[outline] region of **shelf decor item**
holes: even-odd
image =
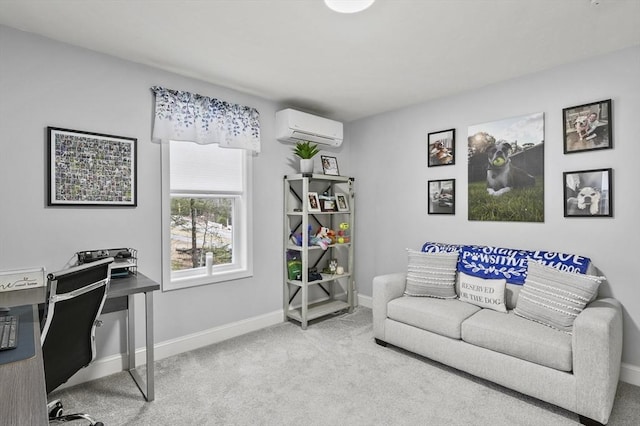
[[[297,142],[293,149],[294,154],[300,158],[300,172],[304,174],[313,173],[313,157],[319,153],[318,145],[312,143],[308,141],[300,141],[302,142]]]
[[[613,118],[611,108],[611,99],[605,100],[563,109],[563,128],[564,154],[603,149],[612,149],[613,145],[612,134],[612,124]]]
[[[349,210],[348,200],[346,194],[342,193],[337,193],[336,196],[336,202],[337,210],[341,212],[345,212]]]
[[[339,176],[339,172],[337,160],[335,157],[329,156],[321,156],[321,160],[324,174],[329,175]]]
[[[131,138],[52,127],[48,127],[48,206],[137,206],[136,176],[137,172],[137,139]]]
[[[564,217],[613,217],[612,182],[612,168],[601,169],[566,172],[563,173],[564,196]]]
[[[311,212],[317,212],[321,211],[321,207],[317,192],[308,192],[308,211]]]

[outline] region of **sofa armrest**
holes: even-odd
[[[576,380],[576,394],[577,412],[602,423],[606,424],[610,415],[618,384],[621,362],[623,333],[621,304],[613,298],[603,298],[591,303],[579,314],[574,323],[572,340],[573,348],[573,367]]]
[[[373,322],[374,338],[385,341],[384,322],[387,316],[387,306],[388,302],[403,295],[405,289],[406,279],[406,273],[394,273],[392,274],[382,275],[374,277],[373,282],[372,300]]]

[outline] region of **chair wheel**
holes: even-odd
[[[62,403],[58,401],[52,408],[49,413],[49,418],[54,418],[62,416],[63,412],[63,408]]]
[[[103,426],[105,425],[101,422],[97,422],[93,425],[96,426]]]

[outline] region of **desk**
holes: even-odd
[[[15,294],[11,299],[18,303],[11,306],[31,305],[33,312],[33,335],[35,347],[35,357],[0,365],[0,417],[3,425],[37,425],[46,424],[48,419],[47,400],[40,335],[37,303],[32,303],[32,298],[37,296],[37,292],[33,292],[29,290],[20,290],[9,293],[30,292],[26,295],[22,294],[17,298]],[[4,303],[5,299],[0,292],[0,303]],[[21,322],[19,326],[26,326],[30,324]]]
[[[160,289],[159,284],[142,274],[138,273],[124,278],[117,278],[111,279],[107,299],[102,311],[103,314],[123,310],[128,310],[127,327],[128,343],[127,348],[126,367],[134,381],[147,401],[154,401],[154,349],[153,326],[153,291]],[[142,378],[136,369],[134,295],[144,293],[145,299],[146,358],[146,381]]]
[[[154,352],[153,329],[153,291],[158,290],[159,284],[139,272],[124,278],[111,279],[108,295],[102,312],[107,313],[128,309],[127,326],[128,341],[126,361],[126,368],[147,401],[154,400]],[[0,365],[0,387],[3,391],[0,400],[0,413],[3,419],[9,420],[8,424],[46,424],[48,416],[46,405],[47,399],[38,320],[34,324],[34,339],[36,339],[36,357],[7,364]],[[141,293],[145,293],[146,363],[146,384],[136,370],[135,355],[135,334],[134,295]],[[38,304],[44,303],[46,296],[46,287],[0,292],[0,306],[7,307],[26,305],[33,305],[35,318],[38,318]]]

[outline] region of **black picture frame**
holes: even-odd
[[[575,217],[613,217],[613,195],[612,168],[575,171],[563,172],[564,216],[568,218]]]
[[[48,206],[93,206],[116,207],[137,207],[137,139],[133,138],[54,127],[47,127],[48,149]]]
[[[455,215],[455,179],[443,179],[441,180],[429,180],[427,183],[427,213],[430,215]]]
[[[564,108],[562,117],[563,125],[563,146],[564,154],[569,154],[590,151],[613,148],[612,121],[613,123],[612,104],[611,99],[599,101],[581,105]]]
[[[443,131],[432,132],[427,134],[427,167],[433,167],[451,165],[455,165],[455,129],[441,130]]]
[[[339,170],[338,165],[337,158],[332,156],[327,156],[321,155],[321,161],[323,169],[323,173],[326,175],[330,175],[339,176]]]

